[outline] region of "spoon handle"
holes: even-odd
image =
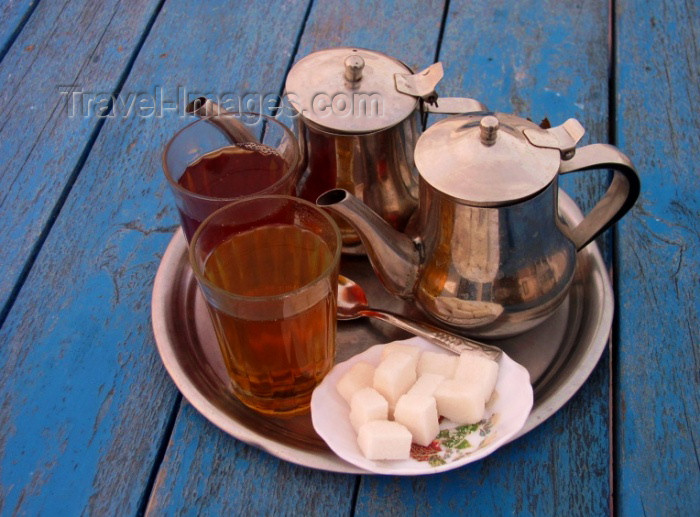
[[[388,311],[381,311],[373,309],[370,309],[361,311],[363,316],[371,317],[391,324],[425,339],[430,342],[455,353],[459,354],[464,351],[480,351],[484,353],[492,359],[497,361],[503,353],[499,348],[489,345],[461,336],[451,333],[445,331],[427,323],[415,321]]]

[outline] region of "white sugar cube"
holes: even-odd
[[[433,396],[434,391],[445,378],[445,376],[432,373],[424,373],[419,376],[417,380],[407,393],[412,395]]]
[[[374,377],[375,367],[369,363],[363,362],[358,362],[347,372],[343,376],[337,383],[336,388],[339,393],[349,404],[354,394],[361,389],[372,386]]]
[[[435,438],[439,432],[439,424],[436,400],[431,396],[412,395],[409,393],[402,396],[397,403],[394,415],[395,421],[405,426],[410,432],[414,443],[424,446],[428,446]]]
[[[373,420],[363,425],[359,428],[357,441],[362,454],[368,459],[373,460],[394,460],[409,459],[410,453],[412,436],[406,427],[396,422],[384,420]]]
[[[380,394],[386,398],[390,406],[394,406],[400,397],[413,385],[416,380],[415,361],[411,355],[401,352],[392,352],[383,359],[377,367],[374,374],[373,382],[373,386]]]
[[[422,354],[418,362],[417,369],[417,374],[422,375],[426,373],[438,374],[448,378],[452,378],[458,363],[459,357],[455,355],[441,353],[437,352],[425,351]]]
[[[435,391],[433,395],[436,401],[439,414],[458,424],[475,424],[482,420],[485,412],[485,403],[482,392],[477,387],[467,385],[462,380],[448,379],[441,383]]]
[[[350,421],[356,431],[363,425],[368,422],[374,420],[388,420],[388,403],[381,394],[372,388],[368,387],[358,390],[352,397],[350,405]]]
[[[485,356],[479,352],[473,352],[463,352],[459,357],[457,367],[454,374],[454,379],[464,381],[471,385],[478,385],[486,403],[490,399],[497,381],[499,367],[497,362]]]
[[[414,364],[417,364],[422,352],[422,350],[418,347],[399,342],[392,342],[385,345],[382,350],[382,354],[381,359],[383,360],[390,354],[396,352],[401,352],[410,355],[414,360]]]

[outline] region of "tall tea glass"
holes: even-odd
[[[214,212],[199,226],[190,244],[190,262],[209,309],[234,394],[246,405],[262,413],[274,415],[294,415],[308,411],[312,391],[333,365],[336,336],[336,305],[338,270],[342,243],[338,227],[329,215],[309,202],[290,196],[251,196],[230,204]]]
[[[196,120],[177,132],[166,145],[162,159],[164,172],[176,201],[185,235],[190,242],[196,229],[206,217],[216,210],[243,196],[258,194],[275,194],[294,195],[301,163],[301,155],[298,143],[292,131],[272,117],[256,113],[240,112],[227,112]]]

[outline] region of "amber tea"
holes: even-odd
[[[311,231],[289,224],[270,224],[235,234],[216,246],[205,262],[204,275],[210,282],[232,294],[232,307],[209,304],[223,357],[237,396],[247,405],[263,413],[287,414],[305,411],[308,407],[312,391],[332,366],[335,347],[336,327],[335,323],[337,263],[331,276],[327,276],[327,270],[332,269],[334,257],[324,240]],[[235,296],[260,297],[259,303],[247,310],[235,301]]]
[[[190,243],[197,228],[209,215],[236,200],[252,195],[295,195],[302,161],[299,144],[292,131],[273,117],[255,113],[229,112],[200,118],[180,129],[167,143],[163,152],[163,171],[175,199],[186,238]]]
[[[231,199],[261,192],[280,181],[288,171],[284,158],[272,148],[257,143],[242,143],[237,145],[224,147],[203,155],[188,166],[178,181],[179,185],[196,195],[217,198]],[[180,213],[184,231],[189,239],[204,218],[209,214],[203,210],[200,217],[192,213],[187,213],[181,209]],[[278,193],[291,194],[292,184],[282,185]]]

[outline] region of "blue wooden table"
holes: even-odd
[[[0,5],[0,216],[2,224],[0,296],[0,515],[229,515],[233,514],[456,515],[698,515],[700,504],[700,359],[698,222],[700,218],[700,81],[699,60],[700,8],[696,2],[628,0],[564,2],[358,1],[187,2],[180,0],[9,0]],[[480,462],[443,474],[417,478],[343,475],[317,471],[287,463],[222,433],[183,399],[165,371],[155,347],[150,318],[152,284],[160,259],[179,222],[159,164],[161,151],[169,135],[185,124],[183,98],[202,94],[263,95],[281,93],[286,72],[295,61],[314,50],[342,44],[380,50],[419,70],[439,59],[446,65],[442,94],[473,96],[494,109],[559,124],[573,115],[589,130],[584,143],[611,142],[627,152],[640,172],[643,193],[630,214],[599,240],[614,282],[616,315],[608,348],[585,386],[547,422]],[[563,185],[585,211],[608,185],[603,173],[567,179]]]

